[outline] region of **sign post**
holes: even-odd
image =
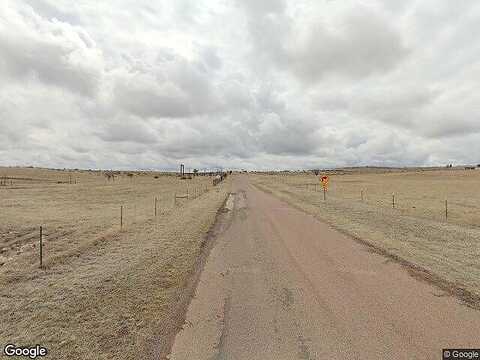
[[[324,202],[326,199],[326,194],[328,186],[329,181],[329,177],[325,175],[323,176],[322,176],[320,180],[322,184],[323,188],[323,196]]]

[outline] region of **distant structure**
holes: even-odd
[[[213,186],[215,186],[226,178],[228,174],[227,172],[220,171],[214,176],[213,181]]]
[[[180,175],[183,179],[185,175],[185,168],[184,164],[181,164],[180,167]]]
[[[115,179],[115,173],[112,171],[106,171],[105,173],[104,171],[104,176],[106,177],[108,181],[112,180],[113,182]]]

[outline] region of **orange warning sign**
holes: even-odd
[[[324,189],[326,190],[328,186],[329,181],[329,177],[325,175],[323,176],[322,176],[320,180]]]

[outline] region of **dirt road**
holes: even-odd
[[[188,310],[186,324],[177,336],[170,356],[171,360],[194,360],[339,359],[441,359],[441,349],[451,347],[480,347],[480,312],[467,307],[430,284],[414,279],[404,268],[380,255],[370,252],[368,248],[333,230],[323,223],[252,187],[245,176],[236,179],[235,189],[236,193],[231,225],[217,240],[203,271],[195,296]]]

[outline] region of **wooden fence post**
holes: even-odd
[[[40,226],[40,240],[39,238],[40,246],[40,250],[39,248],[40,254],[40,268],[44,267],[43,266],[43,226]]]
[[[157,215],[157,197],[155,197],[154,204],[155,208],[154,212],[156,218]]]
[[[122,204],[120,211],[121,209],[120,214],[120,220],[121,230],[123,227],[123,206]]]
[[[392,208],[395,208],[395,193],[392,193]]]
[[[445,220],[448,221],[448,201],[446,198],[445,203]]]

